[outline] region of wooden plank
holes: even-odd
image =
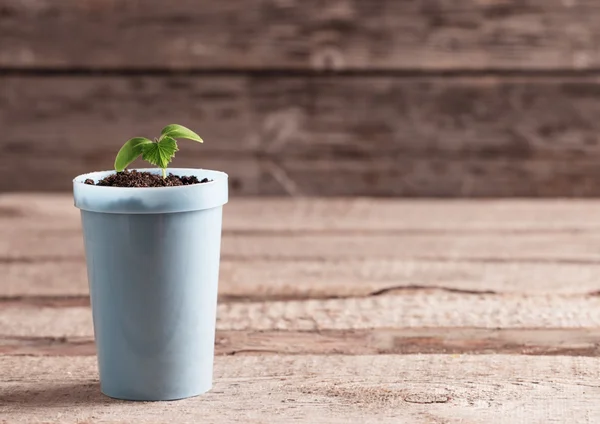
[[[600,234],[549,234],[515,235],[503,238],[496,235],[449,234],[435,235],[311,235],[313,234],[295,236],[292,244],[289,237],[281,235],[223,236],[222,251],[224,259],[302,259],[315,260],[325,258],[329,260],[340,259],[393,258],[450,261],[466,260],[471,261],[504,262],[556,262],[585,264],[590,263],[597,263],[600,258]],[[66,239],[60,245],[69,250],[78,248],[79,238],[75,240]],[[40,257],[46,254],[41,246],[52,241],[49,237],[40,241],[40,247],[32,248],[32,255],[39,253]],[[26,250],[28,245],[15,243],[13,252],[8,251],[6,256]]]
[[[174,160],[174,166],[214,167],[230,172],[233,194],[460,196],[594,196],[600,194],[598,162],[599,157],[600,105],[592,94],[598,91],[600,79],[592,77],[576,78],[397,78],[392,76],[341,78],[326,76],[314,77],[204,76],[178,77],[7,77],[0,80],[0,125],[5,133],[0,143],[0,191],[70,190],[72,176],[87,171],[111,168],[116,149],[130,136],[158,134],[161,122],[179,122],[199,130],[207,141],[204,146],[190,146]],[[24,173],[28,178],[13,178]]]
[[[276,261],[262,260],[222,260],[219,287],[219,302],[318,299],[357,297],[365,297],[378,293],[399,293],[407,291],[434,290],[451,292],[517,294],[577,294],[582,295],[600,292],[598,277],[600,270],[600,262],[583,265],[579,263],[566,263],[474,262],[398,259],[367,259],[305,260],[285,259]],[[89,304],[85,263],[82,259],[73,261],[44,261],[0,263],[0,273],[3,277],[0,287],[0,305],[30,304],[59,307],[66,306],[85,306]]]
[[[217,328],[221,330],[310,330],[387,328],[440,327],[521,328],[547,328],[600,327],[600,296],[572,296],[550,295],[543,296],[491,295],[474,295],[429,291],[418,291],[395,295],[375,296],[361,298],[297,301],[277,301],[246,303],[219,303],[217,317]],[[24,305],[15,307],[7,306],[0,307],[0,334],[9,337],[91,337],[93,333],[91,310],[85,307],[50,308]]]
[[[322,234],[295,235],[293,240],[286,234],[222,235],[222,260],[305,260],[309,261],[350,259],[355,260],[375,259],[430,260],[449,262],[467,261],[484,262],[516,262],[594,264],[600,262],[600,233],[523,234],[500,237],[495,234],[420,234],[364,235]],[[4,238],[0,239],[0,257],[3,263],[30,263],[36,261],[78,261],[83,259],[83,241],[80,232],[59,232],[38,230],[30,232],[14,229],[3,229]]]
[[[281,234],[292,237],[298,233],[332,235],[340,234],[365,235],[381,233],[390,234],[428,234],[479,233],[496,234],[500,237],[523,234],[582,233],[599,232],[600,224],[594,217],[600,215],[600,201],[593,199],[512,199],[490,200],[442,199],[327,198],[249,197],[233,197],[224,209],[223,233],[233,235]],[[81,227],[79,210],[74,207],[72,194],[19,193],[0,193],[0,229],[17,228],[21,231],[33,230],[78,231]]]
[[[332,355],[421,354],[508,354],[578,356],[599,357],[600,351],[597,343],[600,336],[600,329],[595,328],[541,329],[496,329],[474,328],[383,328],[352,330],[291,331],[217,331],[214,355]],[[96,349],[93,338],[87,337],[70,338],[64,337],[0,337],[0,355],[57,356],[96,356]]]
[[[294,329],[307,330],[388,327],[452,327],[514,328],[553,327],[559,328],[576,327],[592,327],[600,325],[600,298],[596,296],[571,296],[549,295],[544,296],[492,295],[470,295],[455,293],[419,291],[400,295],[375,296],[360,298],[279,302],[235,303],[219,305],[218,324],[219,329],[241,330],[246,329],[263,330],[280,329]]]
[[[425,355],[384,356],[266,356],[220,357],[216,359],[214,389],[206,395],[177,402],[134,403],[111,400],[100,394],[95,357],[64,358],[0,357],[0,369],[7,370],[0,375],[0,413],[8,424],[38,421],[59,421],[64,423],[97,422],[120,423],[171,420],[178,422],[210,422],[285,423],[294,421],[322,423],[395,423],[399,422],[422,423],[495,422],[499,416],[508,422],[546,423],[577,422],[597,422],[600,418],[596,400],[600,394],[597,382],[600,377],[600,363],[594,358],[542,357]]]
[[[598,234],[595,220],[589,218],[600,212],[598,201],[548,201],[442,202],[428,201],[396,202],[381,200],[248,200],[235,199],[226,209],[221,284],[221,301],[244,300],[345,297],[367,296],[380,291],[426,288],[501,293],[562,293],[582,294],[600,290],[596,277]],[[68,196],[3,195],[0,199],[0,228],[4,237],[1,241],[0,274],[4,276],[0,297],[6,299],[32,295],[38,297],[37,303],[45,303],[43,297],[67,297],[87,295],[87,287],[78,213]],[[85,304],[86,299],[80,298],[75,304]]]
[[[278,170],[266,175],[258,194],[304,196],[353,196],[467,198],[513,197],[598,197],[600,189],[595,183],[600,177],[596,160],[570,158],[568,152],[564,155],[552,153],[550,158],[537,158],[548,153],[535,147],[531,153],[501,151],[497,153],[464,152],[464,155],[434,150],[429,158],[413,157],[421,154],[413,152],[392,154],[388,157],[373,156],[354,160],[332,159],[313,160],[309,159],[282,159],[277,162]],[[435,138],[444,139],[441,131]],[[506,159],[505,154],[517,156]]]
[[[596,247],[598,234],[596,220],[590,218],[600,213],[598,201],[445,201],[331,200],[315,199],[281,200],[234,199],[225,209],[225,242],[221,273],[221,301],[275,299],[347,297],[367,296],[378,291],[429,288],[444,290],[509,293],[548,293],[583,294],[598,291]],[[3,254],[0,258],[0,275],[4,276],[0,295],[4,300],[34,295],[33,303],[86,304],[86,298],[70,298],[88,295],[78,214],[69,196],[2,195],[0,201]],[[363,244],[361,249],[352,249],[355,244]]]
[[[26,3],[15,0],[1,0],[0,68],[99,69],[196,69],[205,70],[290,69],[309,70],[332,69],[354,70],[525,69],[582,69],[599,67],[600,57],[595,44],[600,36],[596,23],[600,14],[598,4],[592,0],[565,2],[558,0],[490,0],[447,0],[402,2],[391,0],[343,0],[324,4],[316,0],[271,0],[229,1],[218,5],[208,1],[181,0],[165,9],[159,0],[94,2],[67,1]]]

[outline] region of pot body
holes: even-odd
[[[227,176],[221,173],[212,174],[221,180],[192,186],[161,188],[122,188],[87,186],[81,183],[91,176],[95,180],[103,178],[103,173],[81,175],[74,181],[75,201],[81,212],[91,302],[102,392],[111,397],[132,400],[173,400],[197,395],[207,391],[212,387],[215,329],[223,204],[227,201]],[[196,175],[203,178],[214,171],[176,169],[169,171],[177,175]]]

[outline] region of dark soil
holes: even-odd
[[[101,186],[124,187],[155,187],[178,186],[198,184],[211,181],[206,178],[200,180],[195,176],[176,176],[170,173],[165,180],[159,175],[147,172],[138,172],[134,170],[130,171],[126,170],[125,171],[110,175],[101,180],[96,183],[90,179],[85,180],[84,184]]]

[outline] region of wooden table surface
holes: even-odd
[[[68,195],[1,195],[0,200],[0,422],[129,423],[134,422],[355,423],[561,423],[600,422],[600,200],[514,200],[492,201],[256,199],[233,199],[225,210],[217,330],[214,389],[209,394],[182,401],[159,403],[132,403],[113,400],[100,395],[79,217]]]

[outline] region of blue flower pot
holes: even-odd
[[[78,176],[74,181],[74,202],[81,212],[88,276],[102,393],[114,398],[149,401],[181,399],[201,394],[211,389],[212,381],[222,218],[222,208],[228,199],[228,176],[222,172],[193,169],[169,169],[175,175],[192,175],[213,180],[207,183],[177,187],[139,188],[104,187],[83,184],[87,178],[98,181],[115,171],[97,172]],[[160,173],[158,169],[140,169],[144,171]]]

